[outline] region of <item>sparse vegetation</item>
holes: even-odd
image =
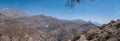
[[[96,28],[90,29],[85,32],[82,33],[84,34],[78,34],[82,36],[84,35],[84,37],[79,38],[79,40],[78,39],[74,41],[86,41],[86,40],[89,41],[120,41],[120,36],[119,38],[120,33],[119,29],[120,31],[119,27],[120,23],[120,21],[111,21],[111,22],[105,25],[100,28]],[[117,34],[116,35],[116,33],[117,33]],[[75,38],[75,37],[74,36],[74,38]],[[83,38],[84,38],[84,39],[83,40]]]
[[[52,17],[41,15],[33,16],[25,17],[27,16],[21,17],[16,18],[5,15],[0,13],[0,41],[120,41],[120,20],[118,19],[117,21],[113,21],[113,20],[109,23],[108,24],[104,24],[104,25],[100,27],[95,25],[91,22],[87,22],[82,20],[63,20]],[[15,11],[8,11],[11,12],[11,13],[8,14],[11,14],[13,12]],[[19,13],[18,15],[20,15]],[[17,16],[17,13],[16,14]]]

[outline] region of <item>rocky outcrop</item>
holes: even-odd
[[[105,23],[102,27],[90,29],[86,31],[81,34],[78,35],[80,36],[74,36],[74,37],[74,39],[68,39],[72,41],[74,40],[75,41],[120,41],[120,20],[116,20],[118,21],[111,21],[110,23],[106,24]],[[79,38],[75,38],[75,37],[77,37]]]

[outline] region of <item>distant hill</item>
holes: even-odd
[[[89,23],[88,22],[81,19],[76,19],[74,20],[69,20],[72,22],[83,24]]]
[[[15,18],[27,16],[30,16],[22,12],[14,10],[7,8],[1,8],[0,10],[0,14],[2,14],[6,16],[6,17],[13,18],[13,19]]]
[[[40,15],[35,15],[37,16],[25,17],[21,18],[17,18],[17,20],[18,20],[23,23],[24,23],[30,27],[33,27],[39,30],[40,31],[42,31],[47,33],[52,37],[54,37],[58,39],[59,40],[61,40],[71,36],[79,32],[83,32],[82,31],[90,28],[94,28],[97,27],[97,26],[91,23],[81,20],[76,20],[78,21],[74,20],[64,20],[55,18],[50,16]]]
[[[95,22],[91,22],[94,24],[98,26],[102,26],[102,24]]]

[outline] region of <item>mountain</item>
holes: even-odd
[[[3,8],[1,9],[0,10],[0,14],[2,14],[10,18],[14,18],[12,19],[20,17],[30,16],[26,14],[19,11],[14,10],[7,8]]]
[[[98,26],[102,26],[102,24],[95,22],[91,22],[94,24]]]
[[[17,18],[17,20],[18,20],[23,23],[24,23],[30,27],[32,28],[33,27],[39,30],[40,31],[46,32],[49,36],[57,38],[57,40],[63,41],[62,40],[71,36],[79,32],[83,32],[81,31],[86,30],[90,28],[94,28],[97,27],[97,26],[91,23],[86,22],[82,20],[76,20],[78,21],[74,20],[64,20],[55,18],[50,16],[40,15],[37,15],[29,17],[25,17]]]
[[[120,19],[119,19],[115,21],[112,20],[110,23],[102,25],[101,27],[97,28],[90,29],[85,31],[80,34],[78,34],[73,37],[71,38],[73,39],[69,39],[67,40],[74,41],[120,41]]]
[[[83,24],[89,23],[88,22],[81,19],[76,19],[74,20],[69,20],[72,22]]]
[[[30,28],[22,23],[19,22],[19,21],[7,18],[7,17],[0,14],[0,34],[0,41],[45,41],[47,38],[45,40],[45,36],[44,38],[45,34],[41,33],[43,32],[38,32],[36,29]],[[1,17],[3,17],[5,18],[1,18]]]
[[[5,19],[6,17],[4,14],[3,16],[0,12],[0,19]]]
[[[0,34],[1,34],[0,37],[1,35],[0,40],[3,41],[1,40],[6,40],[7,38],[7,41],[63,41],[68,38],[74,36],[72,35],[77,35],[75,34],[80,33],[84,31],[85,30],[98,27],[98,26],[93,24],[93,23],[85,21],[80,19],[74,20],[67,20],[59,19],[54,17],[42,15],[38,15],[30,16],[26,14],[19,11],[12,10],[7,8],[3,8],[5,9],[0,9],[0,19],[1,17],[0,24],[1,22],[0,27],[1,27],[0,30],[1,33]],[[3,37],[2,36],[5,36],[6,38],[6,39]],[[31,40],[32,39],[34,40]]]

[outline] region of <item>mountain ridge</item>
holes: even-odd
[[[0,12],[1,16],[4,16],[8,18],[8,20],[14,20],[19,22],[23,25],[27,26],[28,29],[25,29],[29,31],[29,29],[36,29],[34,30],[38,32],[35,33],[42,33],[39,35],[42,35],[42,37],[39,37],[43,39],[40,41],[51,41],[49,40],[54,41],[62,41],[68,38],[69,37],[70,37],[78,33],[80,33],[85,30],[92,28],[94,28],[99,27],[90,22],[86,22],[86,21],[80,19],[78,20],[64,20],[49,16],[41,15],[36,15],[32,16],[26,15],[24,17],[24,13],[20,12],[20,14],[18,10],[17,12],[13,10],[12,11],[7,9],[4,10],[6,11],[2,10]],[[12,25],[13,27],[19,24],[15,24],[10,23],[9,25]],[[12,22],[14,23],[14,21]],[[20,25],[19,27],[21,27]],[[10,30],[12,30],[11,28]],[[25,33],[27,33],[26,31]],[[50,39],[47,39],[48,38]]]
[[[10,18],[16,19],[14,18],[16,18],[30,16],[22,12],[15,10],[14,10],[7,8],[1,8],[0,11],[0,13]]]

